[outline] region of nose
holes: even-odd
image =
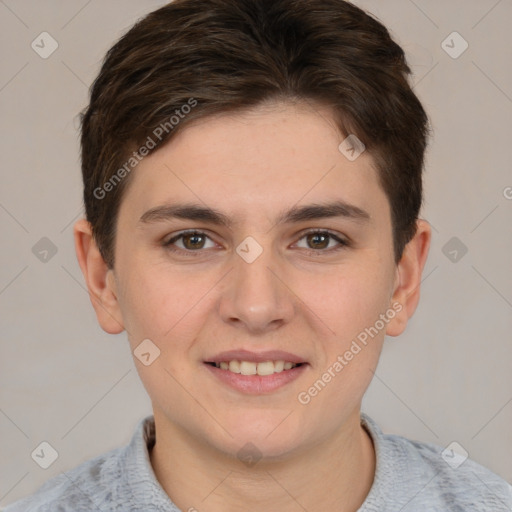
[[[283,266],[278,264],[278,259],[270,249],[265,249],[255,260],[250,263],[236,253],[233,255],[234,269],[227,275],[228,283],[223,291],[220,304],[220,315],[225,322],[236,324],[254,334],[273,330],[289,322],[293,316],[295,310],[293,293],[287,285]]]

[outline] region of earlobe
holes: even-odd
[[[111,334],[118,334],[124,330],[120,306],[118,300],[113,270],[108,268],[93,238],[91,224],[84,219],[79,219],[74,226],[74,236],[76,255],[87,286],[91,302],[95,310],[98,321],[103,330]]]
[[[413,315],[419,302],[421,278],[426,261],[430,246],[431,236],[431,230],[430,225],[426,221],[419,219],[417,222],[417,230],[415,235],[405,247],[400,261],[397,266],[396,271],[394,289],[391,301],[392,304],[398,303],[400,305],[394,309],[398,311],[396,315],[389,323],[387,327],[386,334],[392,336],[399,336],[405,329],[408,321]]]

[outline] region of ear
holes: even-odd
[[[393,319],[387,324],[386,334],[392,336],[399,336],[405,329],[408,321],[413,315],[419,302],[421,278],[424,266],[426,261],[430,246],[431,236],[431,230],[430,225],[426,221],[419,219],[417,222],[417,229],[416,233],[409,243],[405,247],[402,257],[397,266],[394,287],[391,304],[398,303],[394,310],[398,312]]]
[[[103,330],[111,334],[118,334],[124,330],[121,311],[118,301],[113,270],[109,269],[102,257],[92,233],[92,226],[84,219],[79,219],[74,226],[74,236],[76,255],[87,285],[90,299],[96,313],[98,321]]]

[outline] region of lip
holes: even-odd
[[[224,370],[204,362],[203,365],[214,377],[229,387],[245,394],[256,395],[268,394],[286,386],[303,374],[306,369],[309,365],[306,363],[291,369],[265,376],[253,375],[245,375],[234,373],[228,370]],[[273,360],[267,356],[272,352],[267,352],[264,359],[257,360],[258,362]],[[275,360],[283,359],[281,356]],[[258,353],[258,358],[262,355]],[[233,357],[230,361],[237,358]],[[231,353],[225,353],[230,355],[231,358]],[[247,361],[249,359],[242,359]]]
[[[254,362],[256,363],[270,361],[277,361],[281,360],[298,364],[301,363],[307,363],[307,361],[299,356],[288,352],[276,350],[272,350],[260,352],[255,352],[243,349],[241,350],[232,350],[223,352],[204,360],[205,363],[210,362],[217,363],[224,362],[228,362],[233,360]]]

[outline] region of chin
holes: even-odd
[[[245,454],[249,456],[272,458],[280,458],[299,448],[304,439],[304,432],[296,422],[291,421],[291,415],[283,422],[287,414],[282,414],[270,415],[265,418],[260,417],[255,421],[248,421],[246,417],[244,421],[230,422],[223,423],[227,431],[234,436],[230,436],[221,428],[222,442],[219,438],[219,449],[239,458]]]

